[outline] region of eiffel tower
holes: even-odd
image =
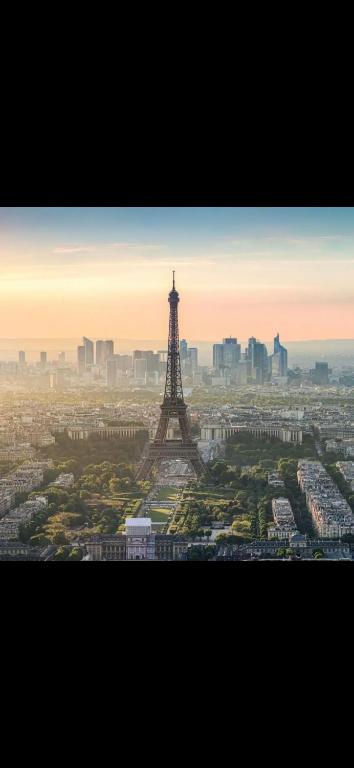
[[[196,444],[192,440],[190,425],[187,415],[187,407],[184,401],[182,385],[179,345],[178,310],[179,295],[175,287],[175,272],[173,272],[173,286],[168,299],[170,306],[168,352],[165,390],[158,427],[153,443],[149,444],[147,454],[140,466],[136,476],[137,481],[147,479],[162,460],[182,459],[189,464],[197,476],[207,471],[206,467],[201,457]],[[181,440],[167,440],[168,423],[171,418],[178,418],[181,435]]]

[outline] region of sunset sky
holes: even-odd
[[[231,334],[243,340],[252,335],[268,341],[279,331],[283,340],[354,338],[354,208],[1,208],[0,213],[0,337],[67,337],[164,338],[167,333],[168,308],[167,295],[170,289],[172,268],[176,270],[176,286],[180,293],[180,334],[187,338],[214,341]]]

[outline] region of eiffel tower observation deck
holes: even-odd
[[[169,324],[168,351],[165,390],[158,427],[153,443],[149,444],[148,451],[137,472],[137,480],[143,480],[151,476],[161,461],[181,459],[188,463],[198,477],[206,471],[206,467],[201,457],[196,444],[192,439],[190,425],[187,414],[187,407],[184,401],[182,383],[179,343],[178,310],[179,295],[175,287],[175,272],[173,272],[173,285],[168,298],[170,307]],[[178,419],[182,439],[176,440],[167,440],[168,425],[171,418]]]

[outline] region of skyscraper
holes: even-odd
[[[114,355],[114,341],[112,340],[106,340],[105,343],[105,353],[106,361]]]
[[[160,371],[160,354],[151,350],[135,350],[133,353],[133,367],[135,372],[135,363],[141,360],[145,360],[146,366],[142,365],[139,369],[139,365],[137,370],[143,371],[144,369],[147,374],[152,374]],[[138,378],[142,378],[139,375]]]
[[[184,339],[183,338],[180,342],[180,358],[182,363],[186,358],[187,356],[188,346],[187,341]]]
[[[59,362],[63,363],[64,361],[65,363],[65,353],[64,351],[59,353],[58,358]]]
[[[330,370],[327,362],[315,362],[315,369],[310,372],[313,383],[318,384],[316,385],[324,386],[328,385],[329,381],[329,376]]]
[[[223,352],[224,366],[231,368],[235,368],[241,357],[241,347],[238,343],[236,338],[233,337],[223,338]]]
[[[193,348],[189,347],[187,355],[191,365],[192,371],[195,371],[198,367],[198,348]]]
[[[94,363],[94,345],[92,341],[85,337],[83,337],[83,344],[85,351],[85,366],[86,368],[90,368]]]
[[[251,380],[258,384],[261,384],[268,380],[269,376],[269,370],[268,355],[266,347],[263,343],[259,342],[255,337],[250,337],[249,340],[247,354],[247,359],[249,363],[249,367]]]
[[[128,355],[114,355],[113,358],[117,360],[117,366],[118,370],[119,370],[126,374],[132,370],[132,356]]]
[[[25,351],[19,351],[19,364],[21,365],[25,365],[26,360],[25,359]]]
[[[96,343],[96,365],[99,366],[103,366],[105,363],[106,358],[105,351],[105,342],[102,340],[97,340]]]
[[[147,362],[146,358],[141,357],[143,358],[139,358],[135,359],[134,364],[134,378],[142,382],[142,383],[146,383],[147,366]]]
[[[223,354],[223,344],[218,343],[213,345],[213,367],[217,369],[222,369],[224,364],[223,359],[224,361]]]
[[[111,340],[96,340],[96,365],[101,366],[105,366],[107,360],[114,355],[114,342]]]
[[[271,358],[271,369],[272,377],[287,377],[288,361],[288,356],[286,348],[281,345],[279,338],[279,332],[274,339],[274,352]]]
[[[40,362],[41,366],[45,366],[47,362],[47,352],[43,351],[41,352],[40,353]]]
[[[80,375],[85,371],[85,347],[83,346],[78,346],[77,351],[77,353],[78,371]]]
[[[213,367],[221,370],[225,368],[235,369],[241,357],[241,347],[236,338],[234,337],[223,338],[223,344],[213,344]]]

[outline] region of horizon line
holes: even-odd
[[[0,343],[3,341],[34,341],[38,340],[45,341],[53,341],[60,340],[75,341],[84,338],[83,334],[75,336],[51,336],[47,337],[43,336],[34,336],[28,337],[24,336],[8,337],[0,337]],[[284,338],[279,334],[282,339],[283,343],[309,343],[329,341],[333,342],[350,341],[354,342],[354,337],[328,338],[294,339],[288,339]],[[161,338],[123,337],[114,336],[110,338],[123,342],[140,341],[159,341],[164,340]],[[103,340],[104,333],[99,336],[89,334],[85,338],[92,340]],[[222,343],[219,341],[215,342],[214,340],[194,339],[194,341],[211,344],[218,343]],[[272,342],[275,339],[273,338],[264,340],[264,343]],[[235,336],[241,343],[249,340],[236,337]],[[181,335],[181,339],[186,337]],[[223,337],[228,339],[228,336]]]

